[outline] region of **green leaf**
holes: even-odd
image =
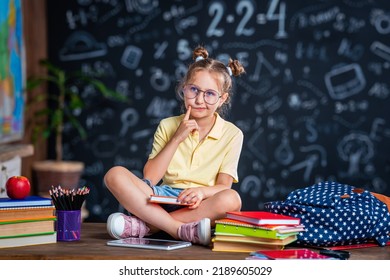
[[[62,126],[63,122],[63,111],[59,109],[58,109],[56,110],[55,110],[52,116],[51,121],[51,126],[54,130],[55,127]]]
[[[82,139],[85,140],[87,138],[87,134],[85,130],[77,119],[73,116],[69,116],[69,120],[72,124],[74,128],[75,127],[79,134]]]
[[[71,95],[71,97],[69,105],[71,110],[82,108],[84,107],[84,104],[80,97],[77,95]]]

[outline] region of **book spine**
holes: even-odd
[[[32,218],[30,219],[41,217],[47,217],[55,215],[55,210],[54,206],[47,206],[45,207],[30,207],[10,208],[6,208],[0,209],[0,220],[8,220],[25,219]]]
[[[34,218],[20,219],[0,220],[0,229],[2,225],[15,224],[26,223],[30,223],[44,221],[56,220],[56,216],[52,216],[48,217],[40,217]]]

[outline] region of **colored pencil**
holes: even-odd
[[[68,211],[75,210],[80,210],[84,202],[90,191],[89,187],[85,187],[74,189],[65,189],[60,186],[56,187],[52,186],[51,190],[48,191],[53,201],[54,207],[55,205],[56,210]]]

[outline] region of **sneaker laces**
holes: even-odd
[[[122,236],[123,237],[139,237],[141,238],[148,234],[150,230],[146,225],[145,222],[136,217],[124,215],[125,222],[124,229]]]
[[[199,241],[198,231],[197,228],[199,224],[199,222],[195,222],[191,223],[183,224],[183,225],[179,227],[178,234],[179,238],[183,240],[192,242],[193,243],[199,243],[200,239]]]

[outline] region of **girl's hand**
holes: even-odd
[[[189,207],[190,209],[194,209],[198,207],[203,200],[205,199],[205,195],[202,188],[189,188],[191,189],[186,189],[181,192],[178,197],[178,200],[188,204],[190,205]]]
[[[191,106],[189,106],[183,119],[175,133],[175,136],[174,134],[173,139],[175,139],[180,143],[186,139],[190,133],[192,133],[197,130],[198,130],[198,126],[195,120],[191,119],[189,119],[190,117],[191,110]]]

